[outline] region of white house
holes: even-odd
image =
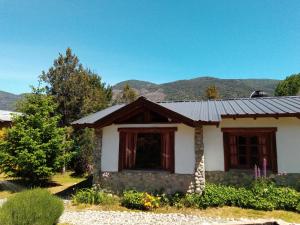
[[[73,126],[95,128],[96,145],[94,153],[94,182],[116,191],[121,191],[125,188],[134,188],[142,190],[163,190],[167,192],[184,191],[201,193],[206,181],[224,183],[245,183],[253,179],[255,165],[262,169],[265,160],[268,173],[278,174],[283,173],[287,175],[277,177],[279,181],[288,182],[288,185],[300,185],[300,96],[291,96],[289,97],[273,97],[247,98],[227,100],[160,102],[156,103],[141,97],[132,103],[113,106],[73,122]]]

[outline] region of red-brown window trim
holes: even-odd
[[[231,134],[236,135],[249,133],[250,134],[254,134],[265,133],[269,133],[271,136],[271,144],[273,149],[271,149],[271,159],[273,167],[272,169],[274,173],[278,171],[277,159],[277,155],[276,136],[277,128],[275,127],[256,127],[248,128],[239,127],[235,128],[220,128],[223,133],[223,139],[224,159],[224,168],[227,172],[230,168],[230,164],[228,155],[229,153],[228,138],[228,134]]]
[[[249,127],[244,128],[238,127],[236,128],[221,128],[222,133],[223,132],[232,133],[254,133],[265,132],[263,133],[268,132],[277,132],[277,127],[256,127],[252,128],[252,127],[247,128]]]
[[[119,134],[119,154],[118,171],[121,171],[123,167],[123,161],[124,153],[122,150],[124,146],[122,145],[125,144],[121,142],[122,136],[127,134],[125,133],[162,133],[160,134],[166,133],[170,133],[171,137],[171,156],[172,154],[171,167],[170,172],[173,173],[175,172],[175,137],[174,132],[177,131],[177,127],[126,127],[122,128],[118,128]]]
[[[154,132],[159,133],[170,132],[174,131],[173,132],[177,131],[177,127],[129,127],[131,128],[125,127],[127,128],[118,128],[118,131],[121,132],[134,132],[143,133]]]

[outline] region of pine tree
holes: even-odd
[[[46,84],[46,89],[48,94],[54,97],[55,100],[58,104],[58,111],[62,116],[61,125],[68,125],[75,120],[93,112],[98,111],[108,106],[112,96],[112,92],[111,88],[101,81],[101,77],[94,73],[90,70],[85,68],[80,64],[77,55],[72,54],[72,50],[68,48],[65,55],[59,54],[58,58],[54,60],[53,66],[46,72],[43,71],[40,77],[42,81]]]
[[[59,127],[58,124],[61,117],[55,113],[57,106],[54,102],[52,97],[44,94],[44,90],[39,88],[33,88],[33,92],[25,96],[18,105],[18,111],[22,113],[21,115],[15,115],[13,119],[14,126],[6,130],[6,134],[4,140],[0,141],[0,170],[9,176],[16,177],[28,178],[32,180],[38,180],[43,178],[47,178],[63,167],[64,163],[68,161],[70,155],[67,151],[71,145],[71,141],[67,140],[65,128]]]

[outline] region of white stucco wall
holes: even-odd
[[[207,171],[224,170],[223,139],[223,135],[220,128],[231,127],[277,127],[276,137],[278,172],[296,173],[300,173],[300,120],[296,118],[281,118],[277,119],[273,118],[258,118],[255,120],[252,118],[234,119],[225,119],[220,123],[220,127],[218,128],[215,126],[204,126],[204,131],[205,165]]]
[[[175,173],[184,174],[193,174],[194,170],[195,157],[194,148],[194,128],[187,126],[183,124],[167,124],[169,125],[161,124],[134,125],[132,124],[124,124],[120,125],[111,125],[103,128],[102,151],[102,159],[101,170],[104,171],[110,171],[108,172],[118,171],[119,135],[118,128],[123,127],[177,127],[178,130],[175,133]]]

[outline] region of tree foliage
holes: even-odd
[[[58,58],[54,60],[54,65],[46,72],[42,72],[41,79],[46,85],[47,94],[52,96],[58,105],[57,112],[62,115],[61,123],[62,127],[68,125],[72,122],[88,114],[101,110],[109,105],[112,97],[112,91],[111,87],[102,82],[101,77],[94,73],[90,70],[85,68],[80,64],[77,56],[73,54],[71,49],[69,47],[66,51],[65,55],[59,54]],[[86,129],[83,131],[77,130],[72,134],[72,138],[74,141],[73,151],[77,154],[75,154],[71,164],[73,169],[78,173],[88,172],[91,165],[91,159],[93,139],[93,135],[87,135],[87,133],[91,134],[91,130]]]
[[[48,94],[53,96],[58,105],[58,111],[62,116],[62,125],[68,125],[73,121],[93,112],[103,109],[109,104],[112,96],[112,92],[111,88],[101,81],[101,77],[94,73],[90,70],[85,68],[80,64],[77,56],[73,54],[71,49],[69,47],[64,55],[60,53],[58,58],[54,60],[53,66],[46,72],[43,71],[40,77],[42,81],[46,84],[46,89]]]
[[[210,100],[217,99],[221,98],[220,97],[219,92],[216,86],[215,85],[212,85],[208,86],[205,92],[206,94],[206,98]]]
[[[130,103],[134,101],[138,98],[138,95],[136,91],[132,88],[131,88],[129,84],[126,84],[116,98],[116,103]]]
[[[300,95],[300,73],[298,74],[296,74],[286,77],[286,79],[280,82],[277,86],[275,90],[275,95],[278,96],[287,96]]]
[[[52,97],[45,95],[43,89],[37,88],[38,89],[33,88],[33,92],[31,94],[27,94],[18,105],[18,111],[22,113],[21,115],[15,115],[13,119],[14,126],[6,130],[6,134],[4,140],[0,141],[0,170],[9,176],[16,177],[28,178],[32,180],[37,180],[43,178],[47,178],[57,171],[62,168],[63,164],[67,161],[70,155],[64,150],[68,149],[71,143],[66,137],[66,133],[64,128],[58,127],[60,116],[56,115],[55,113],[57,105],[54,102]]]

